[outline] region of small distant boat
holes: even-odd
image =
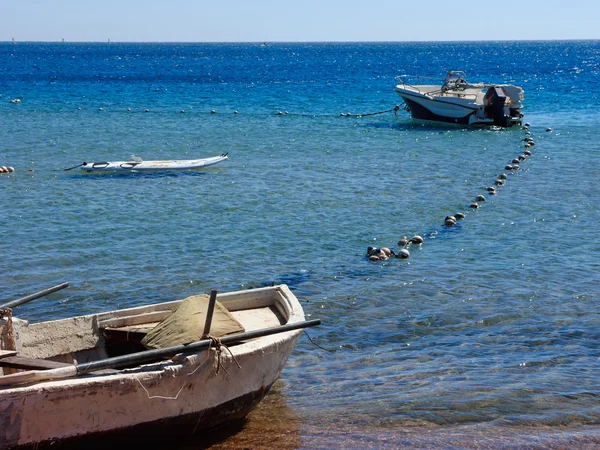
[[[84,162],[80,165],[63,170],[71,170],[77,168],[84,171],[91,172],[104,172],[108,171],[112,172],[119,171],[152,172],[159,171],[186,171],[199,169],[217,164],[228,159],[228,154],[226,153],[220,155],[202,159],[184,160],[154,160],[144,161],[140,157],[132,155],[129,161],[103,162]]]
[[[507,84],[488,84],[480,83],[472,84],[467,81],[465,71],[450,71],[441,84],[418,84],[423,77],[418,77],[403,75],[396,78],[395,92],[401,96],[405,103],[405,109],[410,112],[412,118],[418,121],[439,122],[461,125],[492,125],[504,127],[522,124],[522,102],[525,93],[521,87]],[[416,79],[416,83],[411,83],[411,79]]]
[[[280,374],[304,328],[319,325],[319,319],[305,321],[302,305],[285,284],[268,287],[218,294],[214,291],[180,300],[94,314],[34,323],[12,317],[12,308],[30,300],[68,286],[64,284],[0,306],[0,409],[3,427],[0,437],[0,449],[47,447],[54,444],[82,444],[76,448],[88,448],[85,444],[131,437],[188,435],[243,418],[261,401]]]

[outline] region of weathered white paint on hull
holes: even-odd
[[[201,412],[241,397],[248,393],[264,390],[278,378],[301,332],[296,331],[273,337],[270,344],[254,351],[241,352],[241,347],[255,346],[253,342],[231,348],[241,368],[240,369],[225,349],[221,354],[221,367],[217,374],[217,358],[215,349],[210,349],[211,357],[207,360],[207,351],[187,358],[184,364],[148,365],[142,369],[117,375],[91,375],[80,378],[41,383],[33,386],[12,389],[13,393],[4,396],[0,404],[4,437],[0,439],[1,448],[67,438],[89,433],[117,430],[149,422]]]
[[[234,359],[226,348],[222,348],[219,368],[217,352],[215,348],[187,356],[118,371],[112,370],[74,377],[41,382],[23,386],[0,387],[0,449],[51,442],[96,433],[117,432],[145,424],[197,414],[198,420],[194,428],[200,429],[218,424],[212,420],[220,405],[233,404],[242,412],[257,402],[256,398],[264,395],[279,376],[301,333],[297,330],[262,337],[230,347]],[[304,321],[304,315],[299,303],[285,285],[277,287],[278,301],[274,304],[288,323]],[[223,303],[234,309],[249,301],[256,307],[269,304],[272,294],[262,289],[250,294],[239,296],[234,293],[222,294]],[[225,415],[219,419],[225,421],[229,418]]]

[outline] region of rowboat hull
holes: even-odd
[[[126,434],[142,429],[159,434],[167,427],[170,435],[178,429],[186,435],[242,418],[258,404],[279,376],[296,343],[301,331],[295,330],[257,338],[233,345],[219,353],[213,348],[160,361],[117,370],[112,369],[64,379],[47,380],[23,385],[0,386],[0,425],[3,429],[0,439],[0,448],[17,448],[21,446],[53,444],[58,441],[71,442],[75,439]],[[53,340],[53,348],[59,350],[63,360],[67,357],[89,358],[95,352],[102,354],[108,348],[109,334],[118,335],[123,329],[129,334],[132,326],[145,327],[140,321],[154,321],[170,313],[180,302],[170,302],[150,306],[29,325],[24,321],[12,319],[18,354],[30,357],[60,359],[43,348],[42,341]],[[285,284],[273,287],[222,294],[217,299],[249,330],[304,321],[304,315],[299,302]],[[86,349],[65,353],[61,346]],[[95,340],[94,347],[88,344]]]
[[[139,172],[177,171],[183,171],[196,170],[211,166],[224,161],[228,158],[227,154],[223,154],[214,157],[191,160],[165,160],[143,161],[136,160],[109,162],[84,162],[80,167],[81,170],[88,172],[117,172],[126,171],[130,172],[134,171]]]

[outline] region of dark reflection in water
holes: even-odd
[[[212,433],[208,436],[191,438],[177,448],[181,450],[209,449],[216,450],[247,449],[296,449],[304,446],[300,437],[301,433],[301,420],[288,405],[283,390],[283,385],[282,381],[277,381],[270,392],[254,411],[250,413],[246,420],[228,425]]]

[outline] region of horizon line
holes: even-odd
[[[17,40],[13,39],[4,41],[0,40],[0,43],[16,44],[19,43],[55,43],[100,44],[264,44],[302,44],[300,43],[313,44],[344,43],[440,43],[461,42],[553,42],[600,41],[600,38],[577,38],[555,39],[490,39],[470,40],[466,39],[444,40],[370,40],[366,41],[352,40],[310,41],[270,41],[266,40],[248,41],[131,41],[127,40],[123,41],[113,41],[109,38],[105,41],[66,40],[62,37],[61,40]]]

